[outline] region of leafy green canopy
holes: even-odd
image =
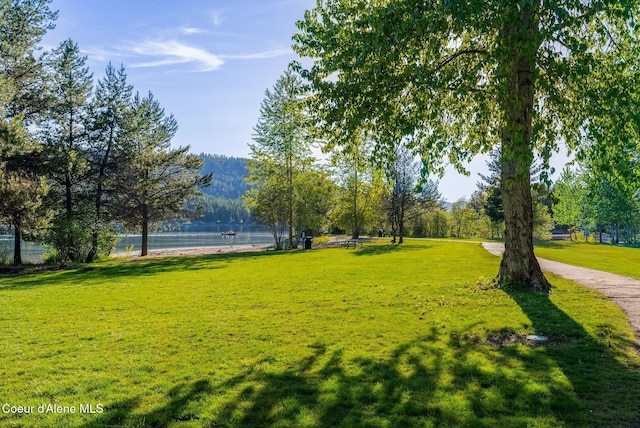
[[[297,208],[305,204],[302,202],[307,192],[300,189],[304,181],[300,179],[310,170],[312,162],[310,146],[310,130],[308,116],[303,103],[304,95],[302,82],[296,74],[288,70],[277,81],[271,90],[266,90],[264,99],[260,108],[260,114],[253,137],[254,143],[250,144],[251,158],[248,163],[247,184],[254,187],[246,193],[245,201],[252,210],[257,222],[267,225],[270,229],[276,243],[276,247],[281,247],[281,235],[287,227],[289,246],[294,247],[294,230],[296,225],[301,226]]]
[[[355,0],[318,0],[317,7],[307,12],[294,39],[297,53],[314,61],[308,69],[296,64],[301,73],[313,86],[312,110],[318,113],[320,122],[337,144],[347,144],[359,129],[364,129],[379,142],[377,150],[388,158],[400,137],[408,138],[412,149],[421,156],[429,172],[442,172],[446,160],[459,169],[477,153],[490,151],[513,124],[509,124],[509,106],[514,104],[514,88],[509,85],[512,61],[520,49],[530,52],[535,60],[530,78],[534,88],[532,111],[531,148],[536,149],[545,165],[562,140],[573,150],[588,147],[581,143],[588,139],[599,149],[632,140],[637,134],[637,107],[631,108],[638,92],[637,39],[638,1],[552,1],[526,0],[518,2],[493,1]],[[619,113],[624,120],[635,120],[635,126],[610,120]]]

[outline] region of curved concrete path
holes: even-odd
[[[637,339],[640,343],[640,280],[597,270],[574,266],[541,258],[537,258],[542,270],[547,271],[597,290],[601,292],[608,298],[620,306],[629,319],[632,326],[635,330]],[[483,248],[497,256],[501,256],[504,251],[504,245],[500,243],[482,243]]]

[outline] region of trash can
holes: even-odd
[[[309,250],[311,249],[312,241],[312,237],[305,237],[304,240],[304,248],[305,250]]]

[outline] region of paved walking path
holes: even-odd
[[[541,258],[537,258],[542,269],[568,279],[597,290],[601,292],[608,298],[620,306],[629,319],[632,326],[636,332],[636,336],[640,343],[640,280],[597,270],[574,266]],[[504,251],[504,245],[500,243],[486,243],[481,243],[485,249],[496,256],[501,256]]]

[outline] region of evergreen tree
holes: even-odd
[[[54,205],[59,205],[58,212],[46,241],[56,249],[62,262],[70,260],[78,261],[87,255],[90,245],[90,235],[88,231],[91,225],[86,197],[86,184],[89,168],[87,157],[87,134],[89,99],[92,92],[92,75],[86,65],[87,56],[81,56],[78,46],[70,39],[65,41],[53,52],[50,63],[53,96],[47,119],[40,133],[49,153],[48,166],[48,177],[55,184],[51,192]]]
[[[52,11],[49,7],[50,0],[1,0],[0,5],[0,88],[2,92],[0,96],[0,114],[2,138],[0,154],[0,162],[3,166],[2,181],[2,210],[12,226],[14,234],[14,265],[22,262],[20,244],[23,232],[39,220],[45,221],[46,216],[39,216],[34,213],[42,204],[42,198],[47,191],[47,187],[42,178],[43,159],[38,145],[34,143],[27,133],[28,127],[38,121],[46,110],[49,101],[47,87],[48,80],[44,70],[42,58],[36,56],[38,45],[47,31],[53,28],[57,13]]]
[[[45,177],[34,169],[31,165],[38,162],[40,147],[25,130],[20,117],[10,120],[0,121],[0,220],[9,225],[14,231],[14,250],[13,265],[22,265],[21,242],[23,236],[37,238],[39,233],[48,224],[49,216],[43,206],[43,199],[47,192],[48,188]]]
[[[502,198],[502,187],[500,183],[501,171],[500,161],[501,153],[499,149],[490,152],[490,159],[486,163],[491,175],[486,176],[479,174],[483,182],[477,184],[478,189],[486,196],[483,201],[482,207],[485,214],[489,217],[492,226],[492,230],[500,230],[499,236],[502,236],[504,228],[504,221],[505,217]]]
[[[202,153],[198,156],[205,162],[202,171],[202,175],[212,174],[212,181],[210,186],[202,189],[203,193],[218,198],[233,200],[240,200],[243,194],[248,190],[245,178],[247,174],[247,160],[243,158],[229,157],[221,155],[214,155]]]
[[[188,154],[189,147],[172,149],[170,143],[177,130],[177,123],[172,114],[167,116],[157,101],[150,92],[146,98],[136,95],[133,101],[129,135],[129,149],[126,153],[123,164],[119,167],[114,195],[119,220],[129,228],[141,228],[142,233],[141,256],[148,255],[148,235],[150,228],[170,220],[183,220],[186,213],[185,202],[198,193],[196,186],[207,186],[211,179],[211,175],[203,176],[199,174],[204,162],[197,156]]]
[[[114,200],[114,181],[118,168],[123,165],[127,151],[127,138],[128,121],[131,114],[132,95],[133,87],[127,83],[125,70],[123,65],[117,71],[110,62],[106,68],[104,77],[98,81],[93,101],[90,107],[90,114],[91,120],[88,147],[88,158],[91,169],[90,179],[88,185],[93,200],[90,232],[91,236],[91,247],[87,256],[87,262],[91,262],[101,249],[102,237],[110,231],[104,226],[114,219],[114,213],[108,209]]]
[[[12,118],[20,117],[28,125],[32,124],[46,111],[50,100],[47,89],[48,79],[44,69],[44,63],[41,57],[36,57],[42,38],[47,31],[55,27],[54,22],[57,17],[57,12],[52,11],[49,6],[52,0],[0,0],[0,77],[4,82],[4,101],[3,110],[7,117]]]

